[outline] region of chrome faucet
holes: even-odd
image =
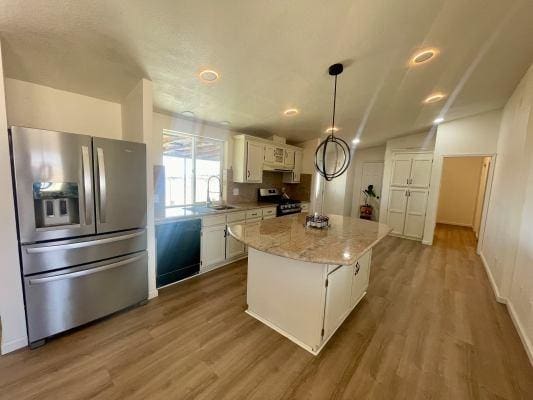
[[[210,180],[214,178],[218,180],[219,184],[219,191],[218,191],[220,199],[222,200],[222,182],[219,176],[213,175],[214,176],[210,176],[207,181],[207,190],[206,207],[208,207],[212,205],[212,202],[210,196]]]

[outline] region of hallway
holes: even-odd
[[[0,399],[183,399],[467,399],[533,399],[533,371],[505,307],[495,301],[480,259],[475,253],[475,237],[470,229],[438,225],[434,247],[429,247],[410,240],[388,237],[374,251],[369,291],[366,298],[352,314],[320,355],[315,357],[244,313],[246,284],[246,260],[162,290],[159,297],[140,307],[64,335],[33,351],[22,350],[0,359]]]

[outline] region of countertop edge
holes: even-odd
[[[389,235],[393,228],[388,227],[388,231],[382,236],[378,238],[374,241],[362,251],[355,256],[350,258],[349,260],[342,259],[342,262],[337,262],[340,260],[329,260],[318,258],[311,259],[307,257],[300,257],[298,258],[282,254],[274,249],[264,250],[265,249],[260,249],[253,245],[247,243],[236,236],[232,231],[232,226],[228,224],[228,231],[232,237],[241,242],[245,244],[249,247],[261,252],[274,255],[285,258],[293,260],[314,263],[318,264],[339,265],[352,265],[360,258],[369,250],[371,249],[382,240]],[[232,225],[238,225],[242,223],[237,223]]]

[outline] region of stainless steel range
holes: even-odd
[[[74,134],[17,127],[10,127],[11,156],[17,216],[19,245],[29,339],[31,348],[43,343],[47,337],[86,323],[147,299],[148,293],[147,273],[146,202],[146,148],[144,144]]]
[[[264,202],[273,203],[277,204],[276,213],[278,217],[282,216],[301,212],[301,201],[297,200],[293,200],[286,197],[280,193],[278,189],[272,188],[262,188],[258,190],[258,202]]]

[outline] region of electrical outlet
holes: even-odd
[[[233,188],[233,194],[234,196],[238,196],[239,194],[239,188]]]

